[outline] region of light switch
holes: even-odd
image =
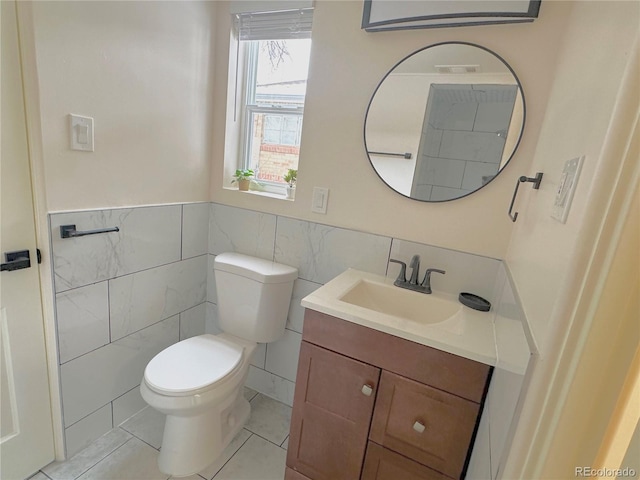
[[[314,187],[313,191],[312,204],[311,211],[315,213],[326,214],[327,210],[328,199],[329,189],[322,187]]]
[[[87,151],[94,152],[94,137],[93,118],[78,115],[70,114],[70,148],[73,150]]]
[[[576,187],[583,161],[584,161],[584,156],[565,161],[564,165],[552,211],[552,217],[562,223],[566,223],[570,207]]]

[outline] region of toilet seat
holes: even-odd
[[[162,395],[173,396],[184,396],[191,395],[208,388],[234,373],[241,366],[244,347],[219,336],[206,334],[184,340],[169,347],[158,354],[150,361],[145,370],[144,375],[145,382],[150,389]]]

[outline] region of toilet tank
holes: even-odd
[[[298,273],[296,268],[266,260],[236,253],[224,253],[216,256],[214,263],[214,272],[216,284],[219,326],[222,330],[238,337],[261,343],[274,342],[283,335],[285,327],[294,283]]]

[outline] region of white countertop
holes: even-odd
[[[461,309],[452,317],[442,322],[433,324],[425,324],[369,309],[340,300],[344,295],[359,282],[364,280],[393,286],[393,280],[379,275],[349,269],[336,277],[303,299],[301,303],[304,307],[421,344],[492,366],[496,366],[497,360],[494,327],[494,311],[482,312],[464,306],[458,302],[457,296],[444,294],[437,292],[432,293],[433,297],[444,299],[460,304]],[[417,295],[426,295],[422,293],[411,292]]]

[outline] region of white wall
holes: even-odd
[[[33,16],[40,99],[47,210],[52,211],[207,200],[210,163],[210,108],[213,58],[214,2],[98,2],[33,2]],[[69,150],[68,113],[89,116],[95,118],[95,153],[90,153]]]
[[[523,189],[519,204],[520,215],[514,229],[506,257],[541,354],[545,353],[551,338],[561,326],[554,323],[554,311],[565,293],[565,286],[571,283],[577,268],[584,268],[595,239],[582,237],[585,226],[599,222],[607,208],[602,196],[610,192],[619,160],[603,157],[603,148],[625,68],[629,60],[634,39],[638,34],[639,3],[635,2],[607,1],[603,2],[576,2],[572,16],[565,27],[566,33],[550,98],[542,125],[539,141],[534,152],[530,172],[545,172],[540,190]],[[550,217],[564,162],[581,155],[586,156],[567,223],[562,224]]]
[[[565,389],[571,382],[575,359],[572,346],[583,343],[589,327],[589,315],[585,314],[591,300],[580,297],[593,252],[607,214],[618,215],[616,210],[608,211],[613,188],[626,189],[629,178],[618,178],[626,144],[640,105],[637,66],[631,59],[638,54],[640,6],[637,2],[606,1],[602,2],[576,2],[571,15],[564,27],[566,32],[563,43],[558,46],[559,59],[553,87],[531,166],[531,172],[541,171],[545,174],[540,191],[525,189],[520,200],[520,216],[515,226],[506,257],[517,290],[540,352],[540,361],[534,371],[519,426],[513,444],[513,456],[504,473],[508,478],[539,476],[558,420],[555,416],[563,406]],[[585,154],[585,161],[567,223],[562,225],[550,216],[564,161]],[[555,458],[572,459],[574,444],[570,443],[552,452]],[[593,392],[597,399],[606,392],[600,389]],[[525,473],[517,469],[519,463],[527,464]],[[577,305],[582,309],[582,315],[575,315]],[[566,477],[566,473],[556,472],[557,478]],[[635,68],[635,75],[626,71]],[[598,279],[588,279],[593,285]]]
[[[368,33],[360,29],[363,2],[318,0],[315,5],[312,52],[305,110],[305,126],[302,139],[296,202],[285,202],[223,189],[223,172],[225,111],[215,111],[211,201],[381,234],[500,258],[504,256],[512,227],[506,212],[517,176],[530,173],[529,165],[546,105],[555,67],[555,57],[570,5],[562,2],[547,2],[542,5],[539,19],[530,24],[394,32]],[[429,204],[408,200],[389,189],[375,174],[365,154],[362,130],[365,112],[371,95],[379,81],[396,62],[413,51],[431,44],[449,40],[457,40],[478,43],[500,54],[515,70],[522,82],[527,104],[527,122],[522,143],[512,163],[490,187],[467,198],[441,204]],[[229,27],[228,3],[219,2],[216,44],[216,72],[227,71],[229,51]],[[330,188],[328,212],[326,216],[310,213],[312,190],[315,185]],[[215,103],[224,106],[227,101],[227,77],[216,74]]]

